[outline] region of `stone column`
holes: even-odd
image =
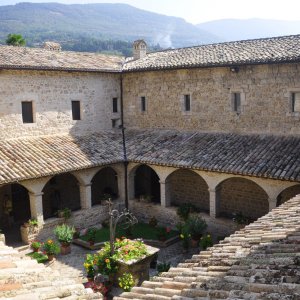
[[[169,207],[171,204],[170,193],[169,188],[169,184],[164,181],[160,181],[160,188],[161,206],[164,207]]]
[[[80,191],[80,197],[81,209],[89,209],[92,207],[91,190],[91,183],[87,184],[81,184],[79,185]]]
[[[268,200],[269,204],[269,211],[270,211],[275,208],[277,207],[277,198],[273,199],[269,198]]]
[[[43,212],[43,204],[42,199],[43,193],[39,193],[33,194],[35,193],[29,193],[30,203],[31,218],[33,218],[37,220],[39,224],[40,225],[44,223]]]
[[[125,182],[124,175],[125,177],[124,172],[125,174],[124,169],[123,167],[121,172],[120,170],[118,173],[117,179],[118,189],[118,196],[120,197],[118,197],[122,202],[123,204],[125,200]]]
[[[135,197],[135,188],[134,190],[135,184],[135,172],[128,172],[128,196],[129,200],[133,200]]]
[[[210,215],[213,219],[214,218],[218,217],[219,211],[219,194],[218,196],[219,190],[215,188],[216,189],[210,189],[209,187],[210,202]]]

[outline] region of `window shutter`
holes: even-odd
[[[80,111],[80,101],[72,101],[72,119],[75,120],[81,120]]]
[[[33,113],[32,102],[22,102],[22,115],[23,123],[33,123]]]

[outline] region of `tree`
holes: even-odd
[[[6,41],[7,46],[8,45],[15,46],[25,46],[26,42],[24,38],[23,38],[21,34],[8,34]]]

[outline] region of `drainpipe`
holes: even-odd
[[[124,124],[124,120],[123,101],[123,76],[121,72],[120,77],[120,94],[121,114],[121,124],[119,127],[121,128],[122,132],[122,138],[123,150],[124,166],[124,170],[125,176],[124,180],[125,190],[125,208],[128,209],[128,182],[127,178],[128,172],[128,164],[126,148],[125,129]]]

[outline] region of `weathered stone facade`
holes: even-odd
[[[1,130],[0,137],[1,139],[22,137],[29,136],[63,134],[68,132],[73,135],[81,135],[105,129],[112,129],[112,118],[120,118],[119,113],[112,113],[112,97],[120,97],[119,75],[106,73],[71,72],[39,71],[24,71],[26,70],[10,71],[2,70],[0,74],[0,115],[1,119],[0,126]],[[33,101],[33,115],[34,123],[29,123],[25,124],[22,122],[21,105],[22,101]],[[72,120],[71,107],[71,101],[80,101],[81,117],[79,121]]]
[[[123,75],[124,89],[124,113],[126,126],[136,128],[153,128],[187,130],[213,132],[257,133],[268,134],[299,134],[300,118],[299,113],[291,113],[291,92],[300,90],[300,77],[299,73],[300,63],[280,64],[241,66],[238,72],[232,73],[229,67],[184,69],[180,70],[169,70],[127,73]],[[241,114],[234,112],[232,108],[232,92],[241,92]],[[183,97],[188,93],[191,97],[191,111],[184,111]],[[145,112],[141,112],[141,96],[146,96],[147,108]]]

